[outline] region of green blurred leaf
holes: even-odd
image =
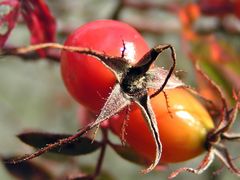
[[[232,90],[233,86],[228,80],[223,72],[219,69],[213,63],[209,61],[199,61],[199,64],[201,68],[210,78],[211,79],[219,85],[224,91],[228,96],[228,97],[232,103],[233,102],[232,95]]]
[[[63,146],[59,148],[54,149],[49,152],[52,152],[67,155],[80,155],[87,154],[93,152],[98,149],[101,145],[102,144],[96,141],[92,142],[92,140],[86,137],[80,137],[73,143],[68,144]],[[41,148],[47,145],[55,142],[61,139],[68,137],[72,135],[64,134],[55,134],[42,132],[34,131],[29,131],[21,133],[18,136],[19,139],[25,143],[36,148]]]
[[[229,43],[225,39],[225,41],[217,39],[217,37],[209,36],[204,36],[206,37],[199,38],[192,42],[192,54],[195,60],[197,60],[200,66],[204,73],[217,84],[218,84],[226,95],[229,100],[229,102],[233,103],[232,93],[232,89],[240,90],[240,60],[239,62],[240,55],[236,48],[235,48]]]
[[[231,92],[231,88],[229,82],[228,84],[227,80],[218,68],[212,63],[208,61],[199,61],[200,66],[207,75],[211,77],[211,79],[215,81],[215,82],[223,87],[224,87],[225,90],[227,90],[227,92]]]

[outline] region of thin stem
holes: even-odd
[[[60,62],[60,52],[56,50],[49,50],[49,49],[45,51],[45,55],[44,56],[40,56],[37,52],[23,53],[18,53],[16,50],[20,48],[9,46],[5,46],[0,52],[1,56],[4,55],[9,55],[16,56],[23,59],[25,61],[31,61],[38,60],[44,58],[45,58],[52,62]]]
[[[105,156],[106,148],[108,140],[108,133],[107,129],[103,128],[102,129],[103,137],[101,150],[97,164],[95,171],[95,173],[93,175],[93,179],[94,179],[100,174],[103,162],[104,156]]]
[[[80,175],[81,176],[77,176],[71,179],[72,180],[84,179],[89,180],[93,180],[97,179],[97,178],[99,175],[101,171],[104,158],[106,150],[106,147],[109,142],[108,137],[108,129],[103,127],[101,127],[102,132],[103,136],[101,143],[101,149],[99,157],[96,165],[95,172],[92,174],[85,176],[84,177]]]
[[[123,0],[123,4],[124,6],[133,8],[142,10],[157,9],[163,10],[171,12],[177,12],[179,9],[179,4],[173,3],[164,4],[162,3],[155,3],[147,1],[145,2],[141,2],[129,0]]]
[[[61,44],[55,43],[44,43],[40,44],[32,45],[25,47],[18,48],[0,49],[0,56],[7,55],[13,55],[22,56],[28,53],[31,53],[38,50],[43,49],[47,49],[51,48],[52,49],[56,49],[64,51],[73,52],[81,54],[85,54],[89,56],[91,56],[98,60],[115,75],[115,77],[119,80],[122,75],[126,70],[128,66],[127,62],[123,61],[121,61],[123,58],[115,56],[110,56],[98,51],[92,50],[88,48],[84,48],[72,46],[65,46]]]
[[[75,52],[79,53],[86,54],[93,56],[97,58],[103,59],[105,58],[104,54],[100,52],[94,51],[88,48],[82,48],[71,46],[66,46],[56,43],[41,43],[43,44],[38,44],[25,47],[16,48],[2,49],[0,52],[1,55],[21,55],[35,51],[42,49],[46,49],[48,48],[64,50],[71,52]]]
[[[49,151],[58,147],[61,147],[67,144],[73,143],[73,142],[77,140],[77,138],[81,136],[86,133],[97,125],[98,124],[94,124],[94,122],[89,124],[84,128],[80,130],[80,131],[73,135],[63,139],[61,139],[54,143],[46,145],[46,146],[42,148],[31,154],[28,154],[24,156],[17,159],[12,160],[10,161],[5,162],[7,163],[14,164],[23,162],[24,161],[30,160],[39,156]]]

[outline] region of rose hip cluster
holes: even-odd
[[[41,148],[34,153],[10,162],[16,163],[32,159],[48,151],[56,152],[59,147],[64,149],[72,142],[78,149],[73,153],[73,149],[66,149],[67,154],[84,154],[86,150],[83,145],[91,146],[90,140],[81,136],[92,130],[101,127],[103,134],[102,142],[96,142],[90,149],[89,153],[101,147],[100,159],[96,167],[96,173],[90,178],[98,176],[106,145],[110,145],[116,152],[126,158],[128,152],[137,156],[148,167],[141,172],[149,173],[157,166],[163,163],[169,163],[180,162],[191,159],[205,152],[205,157],[196,169],[184,167],[173,172],[169,177],[173,178],[183,171],[199,174],[208,168],[216,156],[233,173],[239,176],[240,171],[233,162],[237,159],[231,157],[225,143],[227,141],[240,140],[240,134],[229,132],[235,121],[240,104],[239,94],[233,93],[236,102],[233,108],[229,107],[221,91],[200,69],[195,63],[194,69],[200,74],[203,80],[213,86],[219,96],[219,104],[215,104],[199,95],[196,91],[186,85],[174,75],[176,63],[176,56],[174,48],[170,45],[159,45],[150,49],[140,34],[130,26],[122,22],[110,20],[99,20],[82,25],[68,37],[64,45],[53,43],[47,43],[35,45],[24,48],[13,49],[10,54],[23,54],[45,48],[54,48],[62,50],[61,55],[61,72],[66,87],[70,94],[85,108],[84,112],[94,115],[93,121],[87,119],[84,127],[75,134],[67,136],[60,136],[38,133],[27,133],[20,135],[24,142],[31,140],[30,145]],[[164,50],[170,50],[172,65],[168,71],[153,64]],[[109,129],[123,141],[124,147],[116,145],[109,140],[107,134]],[[39,136],[46,140],[45,147],[36,144],[34,138]],[[8,50],[3,54],[9,54]]]
[[[160,162],[165,163],[180,162],[193,158],[206,151],[207,155],[197,169],[187,168],[182,168],[172,173],[170,177],[175,177],[180,171],[187,171],[199,174],[210,165],[215,156],[219,157],[228,168],[234,173],[239,175],[240,173],[237,167],[232,163],[232,159],[222,141],[226,139],[230,140],[239,139],[239,135],[233,135],[227,132],[234,121],[238,106],[238,102],[233,109],[228,109],[225,100],[222,99],[224,105],[222,113],[224,117],[218,121],[213,120],[208,111],[192,93],[190,89],[174,76],[173,72],[175,65],[175,53],[173,47],[169,45],[161,45],[154,48],[150,49],[140,34],[134,29],[125,23],[109,20],[99,20],[84,25],[80,27],[69,36],[65,43],[65,46],[81,47],[104,53],[107,57],[98,57],[94,55],[84,54],[63,50],[61,56],[61,70],[63,79],[66,86],[71,95],[91,112],[98,115],[91,127],[99,126],[104,121],[108,119],[109,127],[116,135],[138,154],[144,158],[150,166],[142,172],[147,173],[154,169]],[[153,64],[159,54],[166,49],[170,49],[173,61],[173,64],[169,71],[163,69],[155,66]]]

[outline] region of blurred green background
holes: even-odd
[[[49,63],[43,59],[36,61],[27,62],[15,57],[1,57],[0,64],[0,140],[1,144],[0,149],[0,155],[23,154],[32,152],[33,149],[19,141],[15,135],[26,129],[35,129],[59,133],[75,133],[79,128],[79,123],[77,117],[78,104],[68,95],[61,79],[59,67],[59,63]],[[139,28],[148,43],[150,47],[162,43],[172,44],[176,49],[177,53],[177,69],[184,70],[184,81],[194,86],[195,82],[191,62],[182,51],[181,42],[181,24],[176,14],[167,13],[156,8],[145,10],[141,10],[130,7],[124,7],[119,14],[118,19],[134,25],[137,27],[144,21],[159,29],[163,33],[158,33]],[[52,11],[57,20],[58,30],[67,31],[70,29],[74,29],[87,22],[98,19],[108,19],[113,17],[120,2],[113,0],[48,0],[47,3]],[[140,174],[141,167],[122,159],[108,147],[104,162],[103,170],[109,173],[113,179],[122,180],[130,180],[134,179],[145,180],[147,179],[152,180],[166,179],[172,170],[184,166],[196,167],[201,160],[203,156],[190,161],[177,164],[170,165],[168,170],[161,172],[153,172],[147,175]],[[224,168],[222,172],[215,177],[211,173],[222,165],[217,160],[206,172],[201,175],[193,175],[188,173],[184,173],[178,176],[175,180],[188,179],[216,179],[221,180],[228,179],[230,180],[239,179]],[[17,46],[27,45],[29,42],[29,33],[24,24],[18,24],[10,36],[8,43]],[[76,161],[80,162],[81,165],[88,167],[95,165],[99,151],[89,155],[76,157]],[[5,169],[0,163],[0,179],[8,180],[15,179]],[[62,158],[62,165],[56,171],[61,171],[72,170],[64,160],[67,157],[61,156],[57,156],[60,162]],[[156,0],[152,3],[186,3],[189,1],[176,1]],[[67,34],[63,33],[58,35],[58,42],[63,43]],[[231,146],[233,151],[238,152],[239,145],[235,144]],[[163,58],[161,65],[165,62]],[[146,1],[135,1],[138,2],[148,2]]]

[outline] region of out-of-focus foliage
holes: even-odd
[[[14,27],[17,19],[18,17],[19,5],[20,7],[19,1],[16,0],[10,1],[7,0],[5,1],[0,2],[0,12],[1,10],[0,19],[0,28],[1,26],[0,33],[0,47],[2,48],[9,35],[11,31]]]

